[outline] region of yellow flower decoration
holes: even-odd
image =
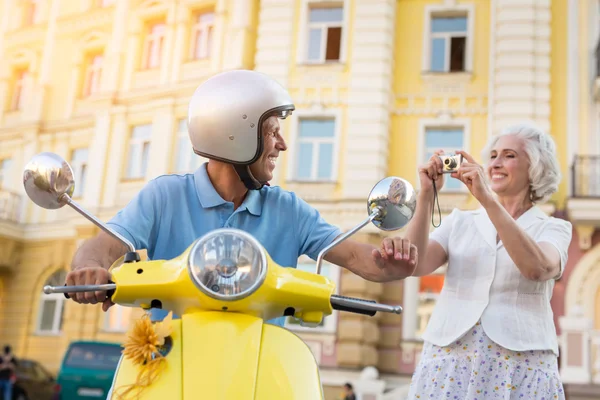
[[[119,388],[115,391],[115,395],[118,400],[130,398],[125,396],[136,390],[135,398],[139,398],[140,394],[156,380],[166,365],[166,360],[160,352],[165,343],[166,338],[172,333],[172,313],[170,312],[164,320],[160,322],[152,323],[146,314],[136,321],[122,347],[124,348],[123,353],[124,358],[129,359],[135,365],[139,365],[140,369],[135,383]]]

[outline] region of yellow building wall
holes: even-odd
[[[440,1],[424,1],[402,0],[397,3],[394,91],[397,96],[395,106],[396,113],[392,119],[392,126],[389,165],[389,174],[403,177],[418,187],[416,167],[420,162],[420,150],[424,144],[418,142],[425,139],[419,135],[419,120],[424,119],[437,119],[437,113],[412,113],[405,115],[397,114],[409,111],[411,107],[424,108],[429,100],[432,107],[442,108],[445,100],[428,90],[428,83],[455,79],[466,82],[463,93],[456,93],[447,100],[446,110],[452,113],[453,119],[470,119],[470,141],[466,144],[470,152],[477,160],[481,160],[480,153],[488,138],[487,114],[462,113],[461,101],[468,107],[487,107],[489,70],[490,10],[488,0],[458,1],[457,4],[474,5],[474,34],[468,40],[474,40],[473,51],[473,70],[469,78],[467,73],[430,74],[422,73],[424,67],[422,63],[425,36],[424,29],[426,6],[444,4]],[[414,96],[414,103],[409,103],[406,96]]]

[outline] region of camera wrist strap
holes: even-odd
[[[440,226],[441,224],[441,212],[439,204],[439,199],[435,181],[435,179],[432,179],[433,186],[434,192],[434,208],[435,206],[436,201],[437,203],[438,212],[439,218],[439,223],[436,225],[434,222],[434,209],[433,207],[432,210],[432,225],[436,228]]]

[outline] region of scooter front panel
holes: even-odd
[[[231,400],[256,400],[255,394],[257,377],[257,369],[263,329],[263,320],[249,315],[225,312],[201,312],[182,316],[183,345],[183,400],[200,399]]]
[[[256,395],[255,400],[277,400],[281,399],[292,400],[320,400],[324,398],[317,362],[309,347],[295,334],[281,327],[265,324],[263,330],[261,349],[258,368]]]

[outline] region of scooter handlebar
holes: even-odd
[[[351,312],[365,315],[374,316],[378,311],[398,314],[402,314],[402,307],[398,305],[394,306],[378,303],[375,301],[336,295],[332,295],[330,301],[333,309],[341,311]],[[58,293],[63,293],[66,298],[70,298],[69,293],[107,291],[107,298],[111,298],[115,291],[117,285],[110,281],[106,284],[95,285],[63,286],[44,286],[43,290],[45,294]]]
[[[94,285],[83,285],[67,286],[66,284],[63,286],[44,286],[43,290],[45,294],[58,293],[63,293],[68,300],[71,297],[67,294],[69,293],[86,292],[105,291],[107,292],[107,298],[111,298],[114,293],[117,285],[110,281],[106,284]]]
[[[402,307],[398,305],[394,306],[384,304],[380,304],[375,301],[336,295],[332,295],[330,301],[333,309],[341,311],[344,311],[373,316],[375,315],[377,311],[393,313],[398,314],[402,314]]]

